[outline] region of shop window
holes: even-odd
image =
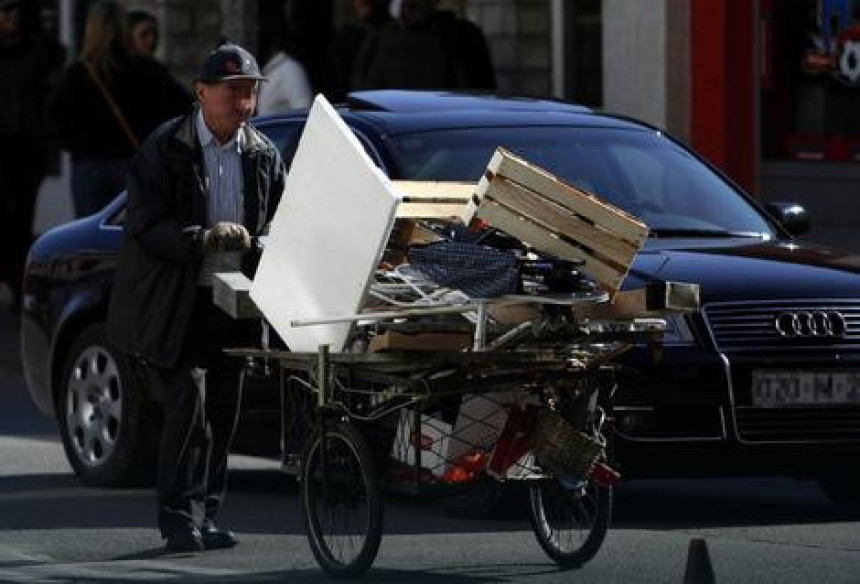
[[[860,9],[860,0],[762,0],[761,62],[762,145],[764,158],[838,162],[860,161]]]

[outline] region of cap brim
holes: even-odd
[[[240,74],[236,75],[225,76],[217,79],[209,80],[201,80],[202,83],[207,84],[214,84],[234,80],[250,80],[266,82],[269,80],[263,76],[249,75]]]

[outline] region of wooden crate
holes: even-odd
[[[636,254],[643,244],[648,234],[648,228],[642,221],[584,191],[566,183],[552,174],[519,158],[507,150],[498,148],[461,217],[468,225],[475,217],[519,239],[540,252],[578,264],[578,268],[613,297],[620,287]]]
[[[424,219],[435,219],[460,218],[475,191],[476,184],[472,183],[421,181],[396,180],[391,182],[396,190],[403,197],[396,211],[397,218]]]

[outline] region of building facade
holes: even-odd
[[[860,218],[860,199],[853,196],[860,173],[860,108],[855,106],[860,90],[860,25],[853,24],[860,11],[860,0],[528,0],[441,0],[441,5],[480,25],[488,41],[500,91],[571,99],[590,106],[639,118],[660,128],[696,149],[746,190],[762,200],[794,200],[806,206],[813,217],[813,239],[860,251],[860,239],[854,237]],[[315,86],[325,72],[327,48],[339,27],[355,21],[351,0],[137,0],[126,2],[127,7],[148,9],[161,19],[162,37],[159,55],[179,78],[190,83],[200,59],[222,38],[231,38],[256,51],[261,40],[261,12],[275,3],[295,17],[299,40],[305,46],[305,65]],[[71,47],[79,37],[89,0],[44,0],[45,11],[55,19],[58,32]]]

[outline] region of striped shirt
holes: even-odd
[[[201,109],[196,118],[197,131],[203,152],[206,171],[206,183],[208,194],[208,207],[207,227],[223,221],[244,224],[243,196],[243,180],[241,158],[243,143],[241,130],[237,132],[230,141],[221,145],[206,125]]]

